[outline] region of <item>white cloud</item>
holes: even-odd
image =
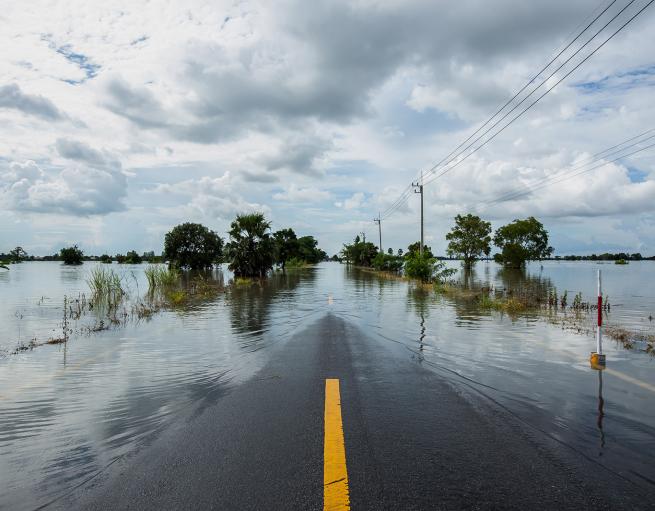
[[[329,192],[324,190],[320,190],[314,187],[308,187],[304,188],[298,187],[295,183],[291,183],[288,188],[281,192],[276,193],[273,195],[273,199],[281,201],[285,201],[295,203],[313,203],[330,200],[333,195]]]

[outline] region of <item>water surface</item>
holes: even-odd
[[[110,464],[150,442],[170,422],[191,409],[197,412],[216,402],[232,386],[253,376],[292,335],[329,312],[360,326],[380,347],[400,343],[406,356],[494,406],[504,408],[527,425],[583,454],[637,484],[650,487],[655,479],[655,358],[606,340],[608,368],[603,374],[589,369],[588,356],[595,346],[593,335],[571,331],[537,313],[515,318],[453,302],[402,281],[389,280],[335,263],[324,263],[314,268],[275,275],[260,286],[230,286],[210,300],[156,314],[148,320],[132,320],[108,330],[88,334],[83,327],[98,320],[90,313],[72,324],[74,332],[67,343],[9,354],[21,343],[57,336],[61,330],[63,297],[89,295],[85,279],[94,264],[75,267],[36,262],[12,266],[9,272],[0,273],[0,347],[6,351],[0,364],[0,507],[28,510],[51,501],[104,470]],[[605,288],[613,305],[610,320],[653,333],[653,324],[648,316],[655,316],[655,291],[652,285],[655,263],[643,262],[621,267],[582,262],[549,262],[530,266],[526,272],[511,275],[491,263],[481,263],[466,278],[499,286],[514,286],[525,278],[574,294],[581,290],[588,301],[595,295],[595,269],[603,268]],[[133,299],[145,292],[144,266],[111,266],[121,273]],[[229,283],[231,276],[223,269],[213,276]]]

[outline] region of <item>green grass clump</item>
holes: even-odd
[[[303,268],[309,266],[309,264],[305,261],[299,258],[293,257],[292,257],[285,262],[285,268],[288,269]]]
[[[86,280],[93,295],[96,300],[104,301],[111,304],[117,303],[126,293],[122,286],[122,282],[120,276],[111,269],[103,267],[95,267]]]
[[[174,269],[161,266],[151,265],[144,270],[149,285],[149,289],[153,291],[156,289],[168,289],[178,284],[180,275],[178,271]]]

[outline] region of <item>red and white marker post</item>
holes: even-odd
[[[602,323],[603,303],[602,292],[601,271],[600,268],[597,272],[597,285],[598,289],[597,306],[597,320],[596,339],[597,347],[596,352],[592,352],[590,358],[591,367],[594,369],[604,369],[606,361],[605,356],[602,351]]]

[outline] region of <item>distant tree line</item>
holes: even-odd
[[[608,253],[585,255],[575,255],[555,256],[552,260],[564,260],[577,261],[581,260],[588,261],[612,261],[623,260],[628,261],[655,260],[655,256],[648,257],[644,257],[639,253],[627,254],[629,253],[618,252],[620,253]]]

